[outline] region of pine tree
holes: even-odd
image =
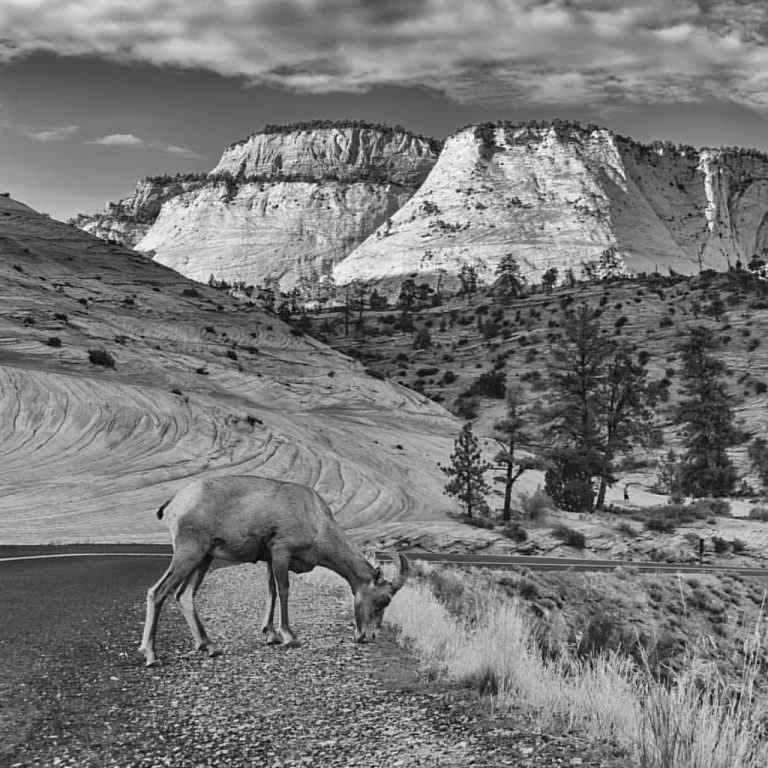
[[[493,287],[495,291],[507,297],[518,297],[522,291],[522,283],[519,264],[511,254],[506,254],[500,261],[496,269],[497,279]]]
[[[441,470],[450,478],[445,487],[444,491],[447,495],[455,497],[464,505],[467,516],[471,518],[474,511],[483,512],[488,509],[482,494],[489,492],[489,488],[484,478],[485,472],[491,468],[490,464],[482,459],[478,441],[472,430],[471,422],[467,422],[462,429],[454,443],[454,451],[450,457],[450,465],[446,467],[441,465]]]
[[[629,347],[606,338],[593,311],[583,304],[577,311],[567,313],[563,338],[551,351],[549,365],[550,398],[555,404],[544,412],[547,436],[554,445],[545,456],[549,464],[546,476],[546,490],[558,504],[574,511],[590,510],[603,507],[607,487],[614,482],[614,461],[616,453],[630,449],[634,441],[642,443],[650,439],[652,422],[649,406],[654,402],[653,392],[646,382],[645,361],[634,362]],[[592,482],[596,477],[599,481],[596,500]]]
[[[733,414],[727,390],[722,378],[726,370],[725,365],[708,352],[718,347],[712,331],[704,327],[694,327],[689,330],[687,339],[681,347],[681,376],[684,398],[677,407],[676,420],[682,425],[686,451],[681,458],[680,481],[682,492],[694,496],[724,496],[732,492],[736,481],[736,471],[725,449],[734,443],[736,432],[733,425]]]

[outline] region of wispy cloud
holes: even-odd
[[[80,132],[80,127],[76,125],[59,126],[55,127],[47,128],[34,127],[23,123],[17,123],[7,119],[0,120],[0,128],[12,131],[20,134],[32,140],[44,143],[62,141],[75,136]]]
[[[187,159],[201,159],[205,157],[204,155],[190,148],[171,144],[166,144],[156,143],[151,146],[157,149],[170,154]]]
[[[768,4],[761,0],[471,0],[264,0],[247,4],[239,0],[219,0],[213,7],[208,0],[132,0],[131,4],[94,0],[4,0],[0,5],[0,61],[36,50],[52,50],[64,55],[84,54],[182,67],[199,67],[247,80],[305,92],[361,91],[380,84],[429,85],[461,102],[478,102],[608,105],[714,100],[731,101],[768,111]]]
[[[110,134],[85,142],[86,144],[90,144],[114,147],[140,147],[145,145],[144,140],[130,133],[117,133]]]
[[[79,126],[75,125],[68,125],[51,128],[41,129],[33,129],[27,126],[18,126],[21,133],[28,138],[37,141],[45,143],[65,140],[78,134],[80,130]]]

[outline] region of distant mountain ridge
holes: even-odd
[[[399,212],[336,267],[335,276],[340,284],[355,278],[375,280],[412,274],[457,273],[463,264],[472,264],[489,280],[501,259],[510,253],[520,264],[522,275],[538,282],[546,269],[573,270],[577,276],[608,253],[616,271],[630,273],[664,270],[692,274],[703,268],[722,269],[764,253],[768,247],[768,159],[762,152],[736,149],[702,149],[662,142],[643,144],[600,127],[557,121],[522,123],[490,123],[465,127],[447,139],[440,157],[424,184]]]
[[[102,237],[110,237],[143,251],[152,251],[157,260],[195,279],[206,281],[210,275],[254,284],[277,279],[285,289],[300,283],[315,283],[404,203],[414,193],[436,161],[440,143],[402,129],[352,121],[333,122],[319,121],[279,127],[272,126],[228,146],[214,169],[209,174],[141,181],[132,197],[108,206],[104,214],[76,219],[75,224]],[[123,212],[152,221],[125,222],[119,218]],[[152,196],[143,189],[152,186]]]
[[[464,264],[473,264],[485,279],[491,279],[500,260],[509,253],[519,262],[523,276],[537,282],[548,268],[557,268],[561,279],[570,268],[577,277],[609,255],[612,270],[629,273],[673,270],[687,275],[708,267],[718,270],[768,252],[768,159],[764,153],[736,148],[703,149],[663,142],[644,144],[599,126],[560,120],[472,124],[459,129],[443,143],[402,129],[363,121],[318,121],[269,126],[229,145],[211,173],[161,177],[140,182],[134,194],[93,217],[80,216],[74,223],[90,232],[153,253],[158,261],[202,282],[210,276],[254,284],[277,280],[283,289],[311,286],[331,272],[340,285],[356,278],[373,281],[417,275],[427,280],[439,273],[456,275]]]

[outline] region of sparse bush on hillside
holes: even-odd
[[[760,506],[753,506],[750,510],[748,515],[750,519],[759,521],[768,522],[768,507]]]
[[[503,528],[501,532],[507,538],[513,541],[520,543],[527,541],[528,537],[528,533],[526,529],[522,527],[518,521],[509,521]]]
[[[551,534],[556,538],[562,540],[565,545],[582,550],[586,545],[586,539],[583,533],[564,525],[560,525],[551,530]]]
[[[504,399],[506,390],[506,374],[502,371],[489,371],[483,373],[473,382],[465,393],[465,396],[479,395],[499,399]]]
[[[454,413],[461,418],[467,420],[471,420],[477,418],[479,407],[479,399],[476,397],[461,396],[456,399],[454,406]]]
[[[450,370],[444,372],[442,379],[442,382],[447,385],[451,384],[455,381],[457,377],[455,373]]]
[[[115,368],[115,364],[116,362],[114,358],[110,353],[103,349],[90,349],[88,352],[88,356],[89,362],[95,365],[99,365],[104,367]]]
[[[60,338],[55,336],[47,338],[46,344],[51,347],[58,348],[62,346],[62,342]]]
[[[200,298],[201,296],[200,292],[196,288],[190,287],[191,288],[186,288],[182,290],[182,296],[192,298]]]

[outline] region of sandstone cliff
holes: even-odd
[[[721,270],[739,260],[745,262],[768,247],[768,160],[758,153],[738,150],[702,150],[659,143],[644,145],[599,127],[556,122],[541,124],[488,124],[462,129],[447,140],[436,165],[418,192],[398,212],[334,269],[337,282],[344,283],[354,278],[373,279],[401,277],[418,271],[425,277],[440,270],[455,275],[463,264],[474,264],[485,279],[491,279],[501,258],[508,253],[516,258],[525,277],[538,281],[547,268],[573,269],[577,277],[607,251],[618,270],[632,273],[673,270],[682,273],[696,273],[700,267]]]
[[[78,217],[75,224],[105,239],[112,239],[153,255],[158,261],[202,282],[212,274],[217,278],[256,284],[276,278],[285,290],[301,282],[314,283],[408,200],[430,171],[437,158],[440,143],[402,129],[357,122],[317,122],[269,127],[227,147],[215,169],[202,177],[152,179],[139,183],[133,196],[108,206],[104,213],[91,217]]]

